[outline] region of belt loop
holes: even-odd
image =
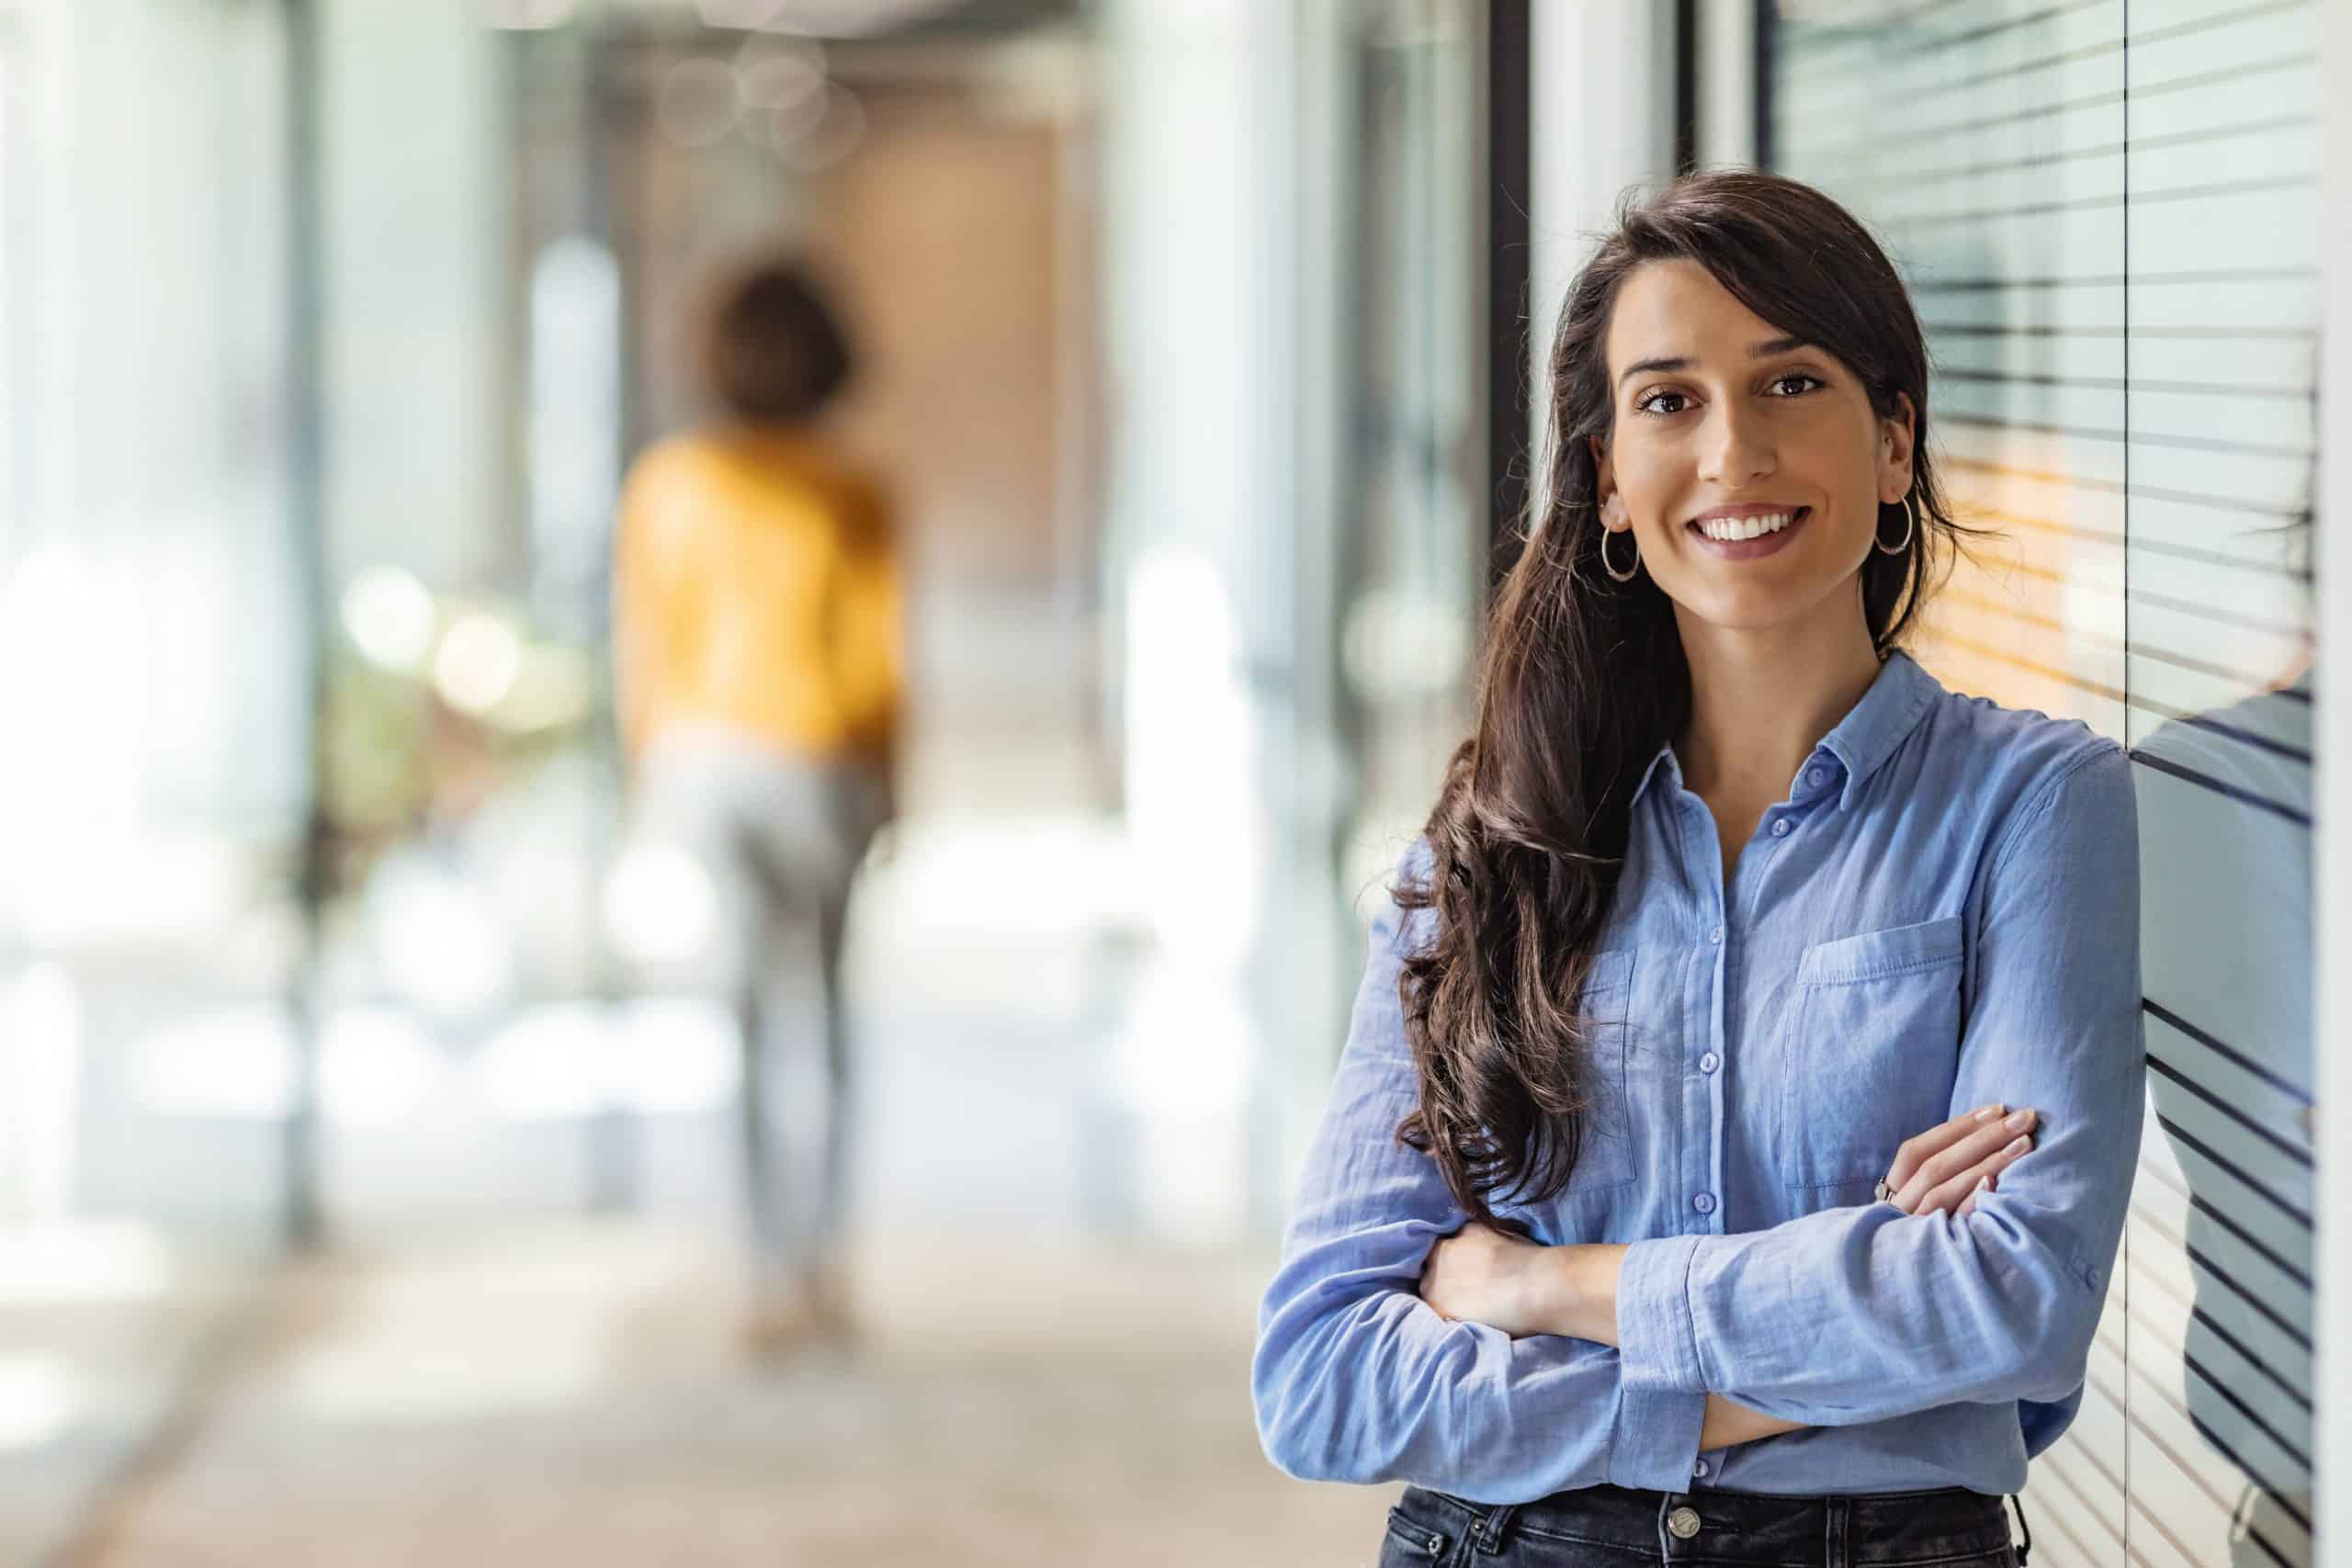
[[[1825,1561],[1828,1568],[1849,1568],[1851,1561],[1850,1528],[1850,1502],[1844,1496],[1831,1496],[1825,1499]]]
[[[2017,1561],[2019,1568],[2027,1568],[2030,1546],[2030,1529],[2027,1522],[2020,1497],[2016,1495],[2008,1495],[2009,1505],[2016,1511],[2018,1523],[2024,1538],[2017,1551]]]
[[[1669,1563],[1674,1560],[1667,1523],[1668,1516],[1674,1504],[1675,1494],[1668,1492],[1661,1494],[1657,1522],[1657,1527],[1661,1563]]]
[[[1481,1551],[1489,1555],[1498,1553],[1504,1544],[1506,1533],[1517,1511],[1518,1505],[1502,1505],[1496,1507],[1487,1514],[1478,1532],[1477,1543]]]

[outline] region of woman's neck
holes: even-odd
[[[1688,729],[1674,742],[1687,787],[1711,802],[1728,799],[1767,802],[1780,798],[1821,739],[1846,716],[1875,680],[1881,664],[1863,620],[1856,614],[1827,621],[1763,629],[1725,628],[1680,615],[1681,636],[1691,676],[1692,707]]]

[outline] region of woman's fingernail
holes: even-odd
[[[2003,1151],[2005,1155],[2012,1156],[2020,1155],[2030,1146],[2030,1139],[2021,1135],[2010,1143]]]
[[[1985,1191],[1991,1187],[1991,1179],[1989,1175],[1981,1178],[1974,1190],[1979,1193]]]
[[[2003,1107],[1997,1103],[1982,1109],[1975,1112],[1974,1119],[1979,1123],[1989,1121],[2002,1113]]]
[[[2033,1119],[2032,1110],[2027,1109],[2018,1111],[2007,1117],[2004,1124],[2010,1131],[2022,1131],[2030,1125]]]

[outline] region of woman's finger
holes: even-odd
[[[1957,1181],[1959,1194],[1965,1195],[1969,1179],[1996,1156],[2007,1152],[2011,1157],[2031,1145],[2030,1131],[2038,1122],[2036,1111],[2023,1109],[2002,1120],[1985,1122],[1958,1142],[1919,1162],[1908,1179],[1898,1184],[1905,1211],[1917,1213],[1928,1193]]]
[[[2022,1136],[1993,1156],[1937,1188],[1923,1202],[1921,1211],[1934,1210],[1960,1214],[1974,1212],[1975,1199],[1984,1191],[1997,1190],[2000,1176],[2018,1160],[2031,1152],[2031,1140]]]
[[[1922,1165],[2003,1115],[2007,1107],[1997,1102],[1958,1116],[1913,1136],[1901,1145],[1886,1179],[1891,1188],[1900,1190],[1906,1187]]]
[[[1975,1211],[1977,1198],[1984,1192],[1994,1190],[1995,1180],[1991,1176],[1980,1177],[1977,1182],[1955,1212],[1957,1217],[1965,1217]]]

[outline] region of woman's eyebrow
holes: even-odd
[[[1688,355],[1641,360],[1628,367],[1619,378],[1620,385],[1636,374],[1647,372],[1674,372],[1689,368],[1693,362]],[[1752,360],[1764,358],[1794,349],[1815,346],[1796,335],[1785,335],[1749,344],[1747,355]]]

